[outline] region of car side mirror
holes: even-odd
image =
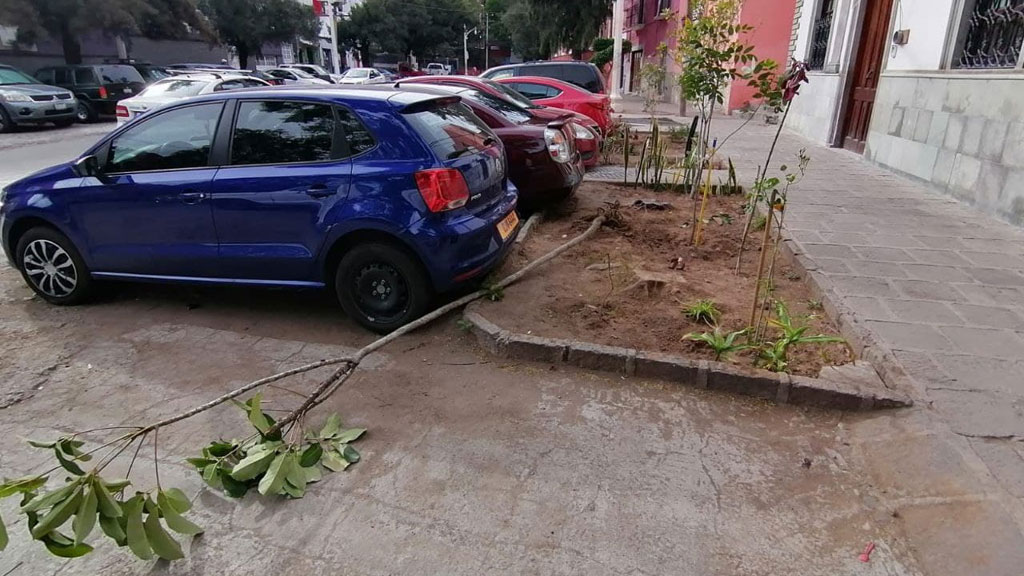
[[[72,168],[76,174],[80,177],[98,176],[100,172],[98,160],[95,155],[87,155],[78,159],[73,163]]]

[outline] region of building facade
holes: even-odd
[[[810,63],[810,82],[795,101],[787,126],[817,141],[863,153],[869,160],[928,183],[946,193],[1014,223],[1024,224],[1024,0],[799,0],[792,45],[793,57]]]

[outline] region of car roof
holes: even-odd
[[[388,102],[397,108],[403,108],[410,105],[430,100],[441,94],[437,93],[432,94],[398,89],[385,85],[358,87],[346,87],[324,84],[326,85],[302,85],[250,88],[218,93],[196,97],[192,101],[213,101],[240,97],[238,96],[279,99],[294,96],[306,98],[313,98],[327,101],[343,99],[347,101]]]
[[[557,78],[542,76],[515,76],[500,79],[495,81],[502,83],[531,82],[564,88],[570,88],[579,91],[586,90],[577,85]]]

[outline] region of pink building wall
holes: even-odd
[[[752,31],[744,35],[744,40],[754,46],[754,53],[761,59],[770,58],[776,61],[784,69],[788,64],[788,55],[795,10],[795,0],[745,0],[740,15],[740,23],[754,27]],[[755,90],[742,81],[737,81],[732,84],[727,103],[730,112],[742,108],[748,101],[755,105],[754,98]]]

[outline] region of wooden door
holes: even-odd
[[[640,77],[640,73],[643,62],[643,51],[633,51],[631,54],[631,60],[629,86],[629,92],[634,93],[638,92],[641,86]]]
[[[876,92],[881,72],[883,55],[888,39],[893,0],[867,0],[861,37],[852,77],[853,81],[848,96],[848,103],[844,119],[843,138],[842,146],[858,153],[864,152]]]

